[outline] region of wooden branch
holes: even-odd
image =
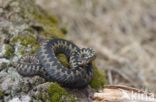
[[[156,102],[156,98],[154,97],[154,93],[151,93],[144,91],[134,88],[126,86],[116,85],[118,86],[113,85],[115,86],[105,86],[104,90],[101,91],[103,92],[96,93],[94,94],[93,99],[94,101],[92,102]]]

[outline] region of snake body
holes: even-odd
[[[69,41],[61,39],[54,39],[43,43],[42,44],[36,55],[37,56],[28,56],[21,58],[17,64],[17,70],[21,75],[26,76],[31,76],[38,75],[45,78],[46,79],[55,82],[57,82],[63,86],[71,88],[82,88],[88,85],[88,84],[91,80],[93,75],[93,71],[92,68],[93,66],[91,62],[94,60],[95,56],[95,52],[93,49],[89,48],[83,48],[81,49],[73,43]],[[60,62],[56,56],[61,53],[63,53],[68,59],[70,64],[69,68],[67,68]]]

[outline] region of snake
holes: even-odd
[[[17,64],[16,65],[17,70],[21,75],[26,76],[33,76],[38,75],[50,81],[56,82],[65,87],[72,88],[83,88],[87,86],[90,82],[93,76],[93,63],[92,63],[96,56],[95,51],[91,48],[80,48],[72,42],[70,41],[59,38],[56,38],[51,40],[42,42],[41,46],[40,47],[35,55],[25,56],[19,59]],[[69,64],[69,66],[66,66],[61,63],[57,57],[58,54],[63,54],[67,57]]]

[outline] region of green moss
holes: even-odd
[[[8,58],[12,57],[14,54],[14,47],[12,45],[8,44],[6,44],[5,49],[5,56]]]
[[[62,64],[66,67],[69,68],[70,65],[69,65],[67,57],[63,54],[58,54],[57,57]]]
[[[54,93],[56,94],[52,95],[50,100],[52,101],[50,102],[59,102],[61,98],[61,95],[58,93]]]
[[[48,93],[50,96],[50,101],[53,102],[64,102],[64,100],[68,100],[68,102],[75,102],[76,101],[74,97],[75,96],[70,95],[67,91],[58,84],[57,83],[53,83],[55,84],[50,85],[48,89]]]
[[[32,15],[32,19],[33,17],[35,21],[36,20],[39,24],[40,23],[43,28],[44,31],[40,34],[45,35],[43,36],[48,38],[51,37],[54,37],[52,36],[62,38],[64,37],[64,35],[63,33],[65,32],[61,31],[61,30],[58,26],[58,22],[57,18],[53,15],[51,15],[47,13],[43,10],[40,8],[36,8],[36,10]]]
[[[36,40],[33,35],[28,34],[26,35],[19,35],[14,37],[12,41],[15,42],[20,41],[23,46],[26,46],[34,43],[37,44]]]
[[[101,70],[97,68],[95,64],[95,62],[93,62],[93,78],[90,83],[90,86],[95,89],[99,89],[104,87],[104,84],[106,83],[105,74],[104,76],[104,71],[99,71]]]
[[[19,35],[14,37],[11,42],[14,44],[17,42],[21,42],[19,43],[23,46],[21,47],[19,52],[23,55],[25,53],[25,49],[29,46],[31,46],[31,50],[30,53],[32,53],[32,54],[36,52],[36,51],[39,47],[39,44],[34,36],[30,34],[26,34],[28,35]]]
[[[0,97],[3,97],[4,95],[4,94],[0,89]]]
[[[62,32],[58,24],[58,20],[56,16],[48,13],[44,10],[38,6],[35,5],[35,1],[33,0],[27,0],[23,1],[23,0],[21,1],[19,0],[20,4],[21,12],[20,11],[21,16],[25,19],[31,20],[32,23],[33,21],[32,26],[37,26],[42,28],[42,31],[37,32],[41,35],[39,36],[43,35],[42,39],[43,38],[50,38],[54,36],[57,37],[61,38],[65,36],[64,35],[63,30]]]

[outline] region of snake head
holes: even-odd
[[[95,51],[91,48],[84,48],[80,49],[80,50],[78,54],[77,61],[78,66],[79,65],[85,65],[89,63],[95,59],[96,55]]]

